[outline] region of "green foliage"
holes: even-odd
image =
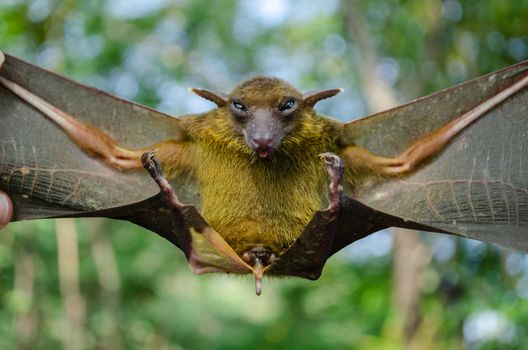
[[[278,75],[305,90],[327,87],[345,87],[347,92],[321,105],[322,112],[347,120],[366,114],[358,78],[363,63],[358,60],[355,38],[349,38],[343,6],[336,0],[317,2],[305,0],[241,1],[123,1],[0,0],[0,49],[79,80],[173,114],[203,111],[212,106],[185,91],[191,85],[226,91],[243,78],[255,73]],[[76,224],[79,255],[79,310],[85,310],[85,317],[80,322],[82,347],[139,349],[148,348],[183,349],[353,348],[402,349],[401,320],[392,302],[391,235],[379,233],[337,254],[327,265],[322,278],[315,282],[294,279],[265,280],[263,297],[254,297],[250,278],[191,275],[182,254],[161,238],[131,224],[114,221],[78,220]],[[402,102],[528,58],[528,3],[524,1],[438,1],[359,1],[360,16],[367,22],[373,45],[381,57],[378,70],[382,78],[397,91]],[[461,239],[426,235],[427,250],[422,254],[428,265],[420,276],[422,321],[415,340],[418,348],[482,349],[527,348],[528,301],[528,262],[525,255]],[[0,348],[61,348],[72,329],[65,314],[66,299],[60,284],[57,242],[53,220],[14,223],[0,233]]]

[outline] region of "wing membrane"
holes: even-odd
[[[81,151],[60,128],[39,112],[0,85],[0,188],[9,192],[14,197],[16,220],[63,215],[111,208],[130,204],[144,200],[158,193],[158,189],[143,170],[124,172],[115,170]],[[167,139],[177,140],[183,138],[183,131],[179,126],[179,120],[132,102],[123,100],[93,88],[88,87],[7,55],[0,74],[75,117],[107,132],[122,146],[134,149],[148,146]],[[174,179],[176,189],[181,189],[183,198],[189,199],[194,197],[193,185],[186,178]],[[29,205],[31,200],[38,201],[39,206]]]
[[[488,242],[492,242],[516,249],[528,251],[528,89],[524,88],[469,126],[435,157],[410,176],[369,184],[365,183],[354,195],[356,199],[379,211],[441,230]],[[359,121],[345,125],[347,142],[354,142],[372,151],[388,156],[397,155],[410,143],[484,101],[528,74],[528,61],[519,64]]]

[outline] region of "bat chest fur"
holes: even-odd
[[[252,159],[246,155],[234,154],[230,156],[214,151],[204,151],[201,158],[201,165],[198,172],[201,191],[201,202],[202,214],[211,226],[240,254],[253,247],[259,245],[268,247],[280,254],[291,245],[301,233],[316,211],[326,204],[327,175],[323,165],[316,155],[282,161],[278,159]]]

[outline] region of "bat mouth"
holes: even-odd
[[[275,149],[271,146],[262,146],[256,147],[252,146],[253,150],[260,158],[265,159],[263,158],[268,158],[273,151]]]
[[[247,264],[251,266],[255,280],[255,291],[257,295],[260,295],[262,290],[262,278],[264,273],[268,267],[276,261],[277,257],[275,253],[270,249],[266,247],[259,245],[247,251],[242,254],[242,258]]]
[[[265,148],[267,149],[257,149],[256,151],[260,158],[267,158],[271,152],[271,149],[269,148]]]
[[[248,144],[253,150],[260,158],[267,158],[272,152],[275,148],[276,142],[275,137],[269,136],[270,137],[258,138],[251,137],[248,141]]]

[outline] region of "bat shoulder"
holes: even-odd
[[[340,133],[343,131],[344,127],[345,124],[341,121],[335,118],[320,114],[314,113],[314,120],[318,123],[319,123],[326,129],[330,132],[336,133]]]
[[[240,136],[234,123],[231,117],[227,115],[225,111],[221,109],[214,109],[204,113],[193,115],[183,116],[179,118],[179,122],[182,128],[185,132],[187,136],[187,140],[201,147],[209,148],[219,146],[219,147],[241,149],[241,143]]]
[[[196,114],[191,114],[181,115],[173,119],[179,128],[181,128],[188,138],[192,140],[197,140],[202,138],[209,134],[210,130],[213,130],[222,124],[218,117],[216,110],[212,110],[207,112]]]
[[[325,144],[336,144],[344,129],[344,123],[336,119],[323,115],[315,113],[311,113],[305,118],[305,121],[301,125],[302,132],[299,134],[302,135],[307,139],[311,139],[318,140]]]

